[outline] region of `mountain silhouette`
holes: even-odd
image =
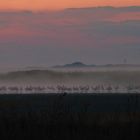
[[[82,62],[76,61],[78,62],[69,63],[71,64],[59,65],[53,67],[56,68],[79,68],[90,67],[94,67],[96,65],[89,65],[85,64]]]

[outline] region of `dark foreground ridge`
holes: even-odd
[[[35,138],[51,140],[58,139],[74,140],[81,139],[103,139],[105,138],[114,140],[123,139],[130,139],[135,138],[139,136],[140,120],[140,94],[68,94],[64,93],[65,94],[17,94],[5,95],[7,94],[0,95],[0,130],[1,138],[5,139],[8,138],[28,139]]]

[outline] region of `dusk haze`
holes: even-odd
[[[0,137],[2,140],[11,139],[25,140],[29,139],[52,140],[105,140],[135,140],[140,138],[140,59],[140,0],[0,0]]]
[[[3,86],[3,82],[11,84],[19,84],[24,85],[24,83],[29,84],[37,84],[41,85],[50,84],[56,86],[56,82],[70,85],[72,80],[74,85],[98,83],[107,85],[111,83],[114,87],[118,83],[125,88],[120,90],[120,92],[128,92],[126,90],[129,84],[129,80],[136,85],[140,82],[136,72],[140,70],[140,2],[137,0],[78,0],[74,1],[70,0],[54,0],[50,1],[46,0],[3,0],[0,4],[0,73],[16,72],[8,75],[0,75],[0,82]],[[84,73],[76,79],[68,72],[70,71],[87,72],[85,78],[83,81]],[[54,74],[49,71],[61,72],[59,71],[65,72],[63,76],[59,73]],[[33,70],[32,77],[28,76],[28,72],[25,71]],[[118,74],[117,78],[120,77],[120,80],[116,79],[116,74]],[[105,74],[107,71],[114,73]],[[124,71],[129,71],[125,76]],[[98,71],[102,71],[103,73],[98,74]],[[133,73],[131,78],[130,70]],[[50,77],[52,73],[52,78],[48,77],[48,74]],[[82,83],[77,82],[82,80]],[[95,72],[89,74],[88,72]],[[13,79],[9,80],[11,76]],[[18,73],[19,70],[22,73]]]

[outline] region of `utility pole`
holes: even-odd
[[[126,57],[123,61],[123,64],[126,65],[127,64],[127,60]]]

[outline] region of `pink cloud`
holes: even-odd
[[[117,37],[112,35],[111,39],[109,38],[105,35],[107,30],[106,29],[103,33],[99,26],[97,31],[93,30],[92,32],[92,28],[96,28],[97,25],[98,27],[98,23],[105,21],[105,20],[113,22],[122,22],[128,20],[140,20],[140,12],[112,12],[109,10],[93,10],[92,12],[89,10],[82,10],[81,8],[81,11],[68,11],[49,13],[30,13],[32,14],[19,13],[5,16],[3,14],[1,17],[7,24],[6,26],[2,27],[1,26],[0,37],[0,43],[7,42],[12,42],[16,43],[20,42],[25,44],[38,45],[46,45],[53,44],[57,45],[57,44],[65,46],[77,46],[75,47],[82,46],[99,46],[103,43],[103,44],[109,42],[115,43],[124,42],[132,43],[139,42],[137,38],[139,37],[130,36],[132,37],[123,36],[119,37],[121,34],[121,30]],[[91,33],[93,35],[88,35],[83,29],[88,29],[89,27],[89,34]],[[102,32],[98,32],[98,30],[100,31]],[[119,26],[116,27],[119,28]],[[82,32],[80,31],[83,30]],[[111,37],[111,32],[110,35]]]
[[[140,12],[128,12],[124,13],[120,13],[112,16],[113,17],[107,18],[106,19],[106,20],[114,22],[121,22],[131,20],[140,20]]]

